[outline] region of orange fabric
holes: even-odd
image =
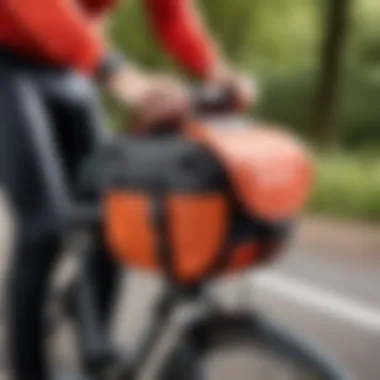
[[[149,212],[149,198],[142,195],[120,191],[111,193],[106,197],[105,204],[105,223],[107,240],[114,255],[123,263],[129,266],[141,268],[147,270],[152,270],[156,271],[159,267],[157,259],[157,237],[156,232],[151,223]]]
[[[308,199],[313,177],[313,169],[310,160],[301,144],[292,137],[285,133],[267,126],[251,125],[247,122],[243,123],[242,128],[234,129],[221,129],[209,126],[197,125],[188,126],[188,134],[212,148],[224,163],[230,177],[232,185],[238,197],[243,203],[249,212],[265,220],[272,221],[295,216],[302,208]]]
[[[203,276],[208,268],[215,260],[222,250],[227,229],[228,213],[226,199],[221,195],[216,194],[206,195],[175,195],[169,200],[168,207],[168,212],[170,224],[170,242],[174,253],[175,251],[174,267],[179,278],[189,281],[195,280]]]
[[[268,264],[279,255],[283,246],[283,242],[281,239],[269,241],[263,241],[259,239],[258,241],[247,242],[238,244],[233,250],[230,257],[230,260],[224,269],[224,273],[231,273],[265,264]]]
[[[169,242],[173,256],[172,258],[173,268],[178,279],[184,282],[195,281],[202,277],[216,259],[221,250],[227,230],[227,204],[225,199],[222,195],[214,194],[206,195],[175,195],[168,199],[166,205],[167,216],[169,225]],[[161,271],[159,253],[157,249],[158,239],[157,232],[152,224],[149,212],[149,198],[142,195],[121,191],[111,193],[106,197],[105,206],[105,225],[107,240],[113,254],[125,265],[153,271]]]
[[[254,242],[248,242],[243,244],[238,245],[233,251],[231,255],[231,258],[225,270],[227,272],[233,272],[239,270],[248,268],[254,264],[255,262],[259,260],[259,256],[260,252],[258,244]]]

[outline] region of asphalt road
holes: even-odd
[[[313,340],[349,369],[357,380],[380,380],[380,298],[379,294],[380,282],[380,260],[364,260],[357,257],[332,256],[320,253],[293,250],[289,251],[281,261],[268,271],[253,273],[249,276],[250,293],[242,296],[239,292],[241,285],[232,280],[220,284],[220,294],[233,301],[240,300],[244,302],[249,299],[253,307],[261,309],[284,326],[288,326]],[[144,325],[144,317],[148,314],[150,302],[159,291],[159,282],[143,275],[133,274],[129,279],[129,291],[126,295],[125,302],[127,311],[119,324],[125,328],[125,333],[129,334],[130,343],[132,345]]]
[[[233,301],[242,300],[264,311],[284,325],[295,329],[314,340],[350,369],[358,380],[380,380],[380,238],[380,229],[335,226],[338,236],[332,232],[335,224],[319,223],[307,230],[301,230],[298,238],[286,254],[269,270],[251,273],[247,279],[249,292],[242,297],[236,281],[226,281],[220,284],[218,293]],[[132,347],[137,341],[147,322],[152,302],[161,289],[160,279],[142,274],[133,273],[126,278],[125,285],[115,326],[116,336],[120,343]],[[9,242],[8,235],[7,220],[1,212],[0,244],[1,251],[6,253]],[[4,253],[1,257],[1,278],[5,281],[7,270],[7,258]],[[61,339],[67,339],[68,333],[64,333]],[[219,380],[227,378],[219,373]],[[5,347],[1,347],[0,353],[4,354]]]
[[[378,292],[380,283],[380,261],[363,263],[360,259],[348,258],[342,256],[338,258],[327,255],[293,251],[268,277],[256,282],[259,301],[263,308],[279,320],[309,336],[332,353],[338,360],[349,368],[359,380],[380,380],[380,297]]]

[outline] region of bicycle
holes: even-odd
[[[243,133],[249,141],[251,130],[245,129],[250,123],[247,119],[227,118],[225,111],[230,111],[233,98],[230,93],[198,93],[194,98],[194,109],[200,114],[222,114],[222,119],[200,121],[196,116],[188,129],[168,126],[150,135],[136,136],[133,132],[117,138],[103,153],[105,178],[101,181],[108,199],[101,207],[83,205],[75,210],[73,218],[73,229],[85,235],[83,251],[87,252],[99,223],[110,226],[106,233],[121,263],[161,273],[165,277],[166,288],[157,303],[151,324],[133,358],[123,359],[110,356],[104,333],[97,324],[96,309],[92,304],[91,283],[80,271],[78,293],[81,307],[79,313],[83,321],[81,334],[84,341],[83,359],[89,378],[99,380],[193,380],[213,378],[207,367],[216,352],[230,350],[248,355],[250,363],[254,358],[273,361],[274,365],[285,364],[286,371],[295,379],[348,380],[348,374],[320,349],[275,323],[258,311],[228,311],[222,307],[208,290],[213,279],[224,273],[239,272],[266,262],[277,253],[287,240],[291,231],[293,216],[303,205],[307,197],[309,185],[309,164],[298,142],[281,132],[266,132],[260,128],[253,136],[262,144],[279,148],[280,166],[286,170],[296,170],[286,181],[279,175],[266,178],[267,183],[253,182],[264,190],[253,199],[245,187],[253,185],[246,179],[257,167],[249,167],[241,173],[241,161],[228,155],[235,152],[234,133]],[[287,190],[290,197],[272,207],[277,195]],[[168,179],[178,166],[186,173],[178,179]],[[196,235],[195,246],[202,252],[190,254],[187,247],[193,243]],[[267,158],[272,159],[272,150],[262,151],[255,142],[255,147]],[[244,159],[253,157],[244,144],[241,150]],[[248,379],[268,379],[252,372]],[[139,192],[148,190],[151,198],[149,202]],[[215,197],[215,190],[223,188],[223,198]],[[284,183],[290,183],[290,187],[298,186],[294,195]],[[126,165],[132,158],[135,169],[126,169]],[[165,217],[171,211],[172,226]],[[232,219],[228,228],[220,223]],[[167,205],[168,193],[174,196]],[[264,198],[269,190],[273,198]],[[279,160],[271,160],[272,166],[278,164]],[[228,199],[228,212],[223,200]],[[236,372],[225,378],[237,377]],[[215,244],[220,248],[215,255]],[[280,378],[285,378],[283,371]]]

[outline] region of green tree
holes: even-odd
[[[326,8],[325,31],[325,37],[322,45],[321,56],[321,62],[320,83],[317,94],[314,121],[314,131],[317,143],[323,148],[330,146],[336,142],[337,135],[336,131],[339,96],[340,75],[342,67],[342,60],[347,36],[350,5],[350,0],[327,0]]]

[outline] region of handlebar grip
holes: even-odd
[[[190,92],[190,102],[188,110],[189,112],[185,112],[182,114],[173,115],[165,120],[158,121],[152,125],[139,125],[136,122],[133,129],[136,134],[163,135],[174,132],[181,128],[192,114],[196,116],[203,116],[229,114],[242,111],[245,107],[242,105],[238,95],[234,88],[223,88],[209,85],[211,86],[202,86],[193,88]]]
[[[233,88],[229,88],[221,89],[217,87],[211,86],[206,86],[195,90],[192,94],[192,99],[191,99],[193,111],[197,114],[203,115],[212,114],[221,114],[235,112],[240,110],[241,108],[237,93]]]

